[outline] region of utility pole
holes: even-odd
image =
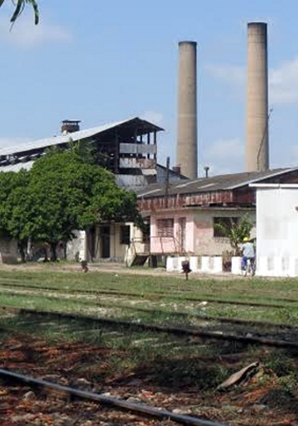
[[[170,161],[170,157],[167,157],[166,164],[166,171],[165,188],[165,207],[168,208],[168,204],[169,188],[169,177]]]

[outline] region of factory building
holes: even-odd
[[[154,255],[185,255],[212,256],[221,255],[225,251],[231,251],[229,240],[222,235],[215,225],[221,223],[229,224],[231,220],[235,223],[245,216],[255,225],[256,219],[256,191],[252,184],[269,184],[298,183],[298,168],[289,168],[260,172],[248,172],[224,175],[172,183],[169,187],[153,185],[138,191],[138,204],[141,212],[150,225],[150,253]]]
[[[136,117],[128,120],[108,124],[80,131],[79,120],[65,120],[62,122],[61,135],[34,141],[0,150],[0,171],[16,171],[22,168],[30,169],[34,161],[43,155],[49,148],[54,147],[69,148],[71,143],[79,142],[83,144],[86,143],[92,148],[94,156],[100,166],[104,167],[115,174],[116,178],[116,183],[121,187],[129,187],[130,189],[142,187],[157,181],[157,136],[163,129],[145,120]]]
[[[117,186],[131,190],[135,190],[146,187],[153,183],[163,183],[167,178],[170,182],[184,178],[179,172],[172,170],[166,170],[164,166],[157,164],[157,143],[158,135],[163,129],[145,120],[136,117],[128,120],[107,124],[89,129],[80,130],[80,120],[63,120],[61,130],[61,135],[34,141],[0,150],[0,172],[17,171],[23,168],[30,169],[36,159],[41,158],[51,147],[59,147],[63,149],[70,149],[71,144],[75,143],[86,144],[91,147],[97,164],[114,173]],[[124,259],[127,246],[138,231],[132,224],[104,223],[95,226],[87,231],[78,231],[76,239],[69,243],[66,249],[67,258],[73,260],[78,256],[85,259],[92,260],[103,258],[119,260]],[[59,256],[64,257],[65,251],[63,247]],[[6,258],[9,258],[9,250],[6,250]]]

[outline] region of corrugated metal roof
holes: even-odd
[[[0,156],[15,155],[13,154],[21,153],[34,150],[34,149],[45,148],[53,146],[62,144],[66,144],[71,141],[75,142],[80,140],[89,138],[122,125],[127,124],[135,120],[139,120],[141,122],[146,123],[154,128],[158,131],[163,129],[145,120],[136,117],[125,120],[111,123],[100,126],[67,134],[38,140],[24,143],[20,145],[0,149]]]
[[[199,178],[195,180],[181,181],[171,183],[169,187],[169,195],[184,194],[192,194],[204,192],[231,190],[238,188],[269,178],[293,171],[298,170],[298,168],[284,168],[282,169],[278,169],[261,172],[249,172],[221,175],[205,178]],[[153,184],[137,193],[138,198],[146,198],[165,196],[165,186]]]

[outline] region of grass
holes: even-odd
[[[192,277],[187,283],[179,277],[168,276],[160,277],[153,276],[115,273],[92,272],[85,274],[78,272],[52,271],[45,266],[43,270],[34,272],[16,268],[12,271],[0,271],[0,304],[41,310],[83,314],[149,323],[192,326],[202,325],[205,316],[236,318],[277,322],[298,325],[298,289],[296,280],[282,280],[246,279],[232,280],[196,279]],[[81,322],[61,320],[52,324],[43,320],[35,322],[23,316],[18,318],[0,318],[0,325],[12,327],[13,331],[43,336],[50,341],[81,341],[105,347],[113,348],[118,352],[108,360],[112,369],[119,371],[134,370],[150,372],[156,383],[164,384],[167,380],[170,386],[197,386],[203,390],[215,390],[217,385],[231,373],[250,362],[260,359],[268,371],[272,370],[278,381],[284,389],[297,388],[296,361],[291,354],[275,350],[265,352],[259,347],[245,347],[236,343],[205,344],[199,340],[193,342],[186,338],[131,329],[127,335],[127,329],[87,324]],[[239,300],[257,303],[274,303],[286,307],[278,308],[232,305],[227,302]],[[109,291],[138,293],[138,297],[119,295],[74,293],[76,290],[91,291]],[[205,297],[223,299],[228,303],[218,305],[213,302],[204,303],[188,300],[192,298],[201,298],[203,302]],[[223,361],[224,357],[239,353],[243,357],[237,366]],[[156,312],[140,312],[132,308],[151,308]],[[220,325],[216,320],[210,325],[217,330]],[[295,302],[283,302],[281,298],[289,298]],[[48,287],[54,290],[48,293],[41,287]],[[179,312],[185,313],[185,317],[174,314]],[[233,325],[231,331],[236,331],[237,327]],[[149,298],[154,293],[156,298]],[[99,376],[104,373],[99,369]]]
[[[216,393],[217,386],[230,376],[234,372],[256,360],[260,360],[263,365],[263,374],[257,386],[267,385],[273,381],[285,392],[292,391],[297,391],[297,361],[296,354],[288,351],[263,349],[259,347],[246,347],[237,343],[214,343],[206,345],[198,340],[194,345],[186,337],[172,337],[166,334],[132,330],[127,335],[127,329],[122,327],[100,326],[75,320],[63,320],[44,319],[37,325],[34,316],[22,314],[14,317],[0,319],[0,342],[9,337],[24,335],[34,335],[34,339],[46,339],[48,345],[58,345],[62,342],[79,342],[103,348],[109,348],[112,352],[108,357],[92,356],[92,363],[78,365],[76,373],[96,382],[108,379],[112,374],[120,377],[125,381],[127,377],[147,377],[147,381],[163,388],[182,391],[188,391],[194,388],[199,392]],[[14,330],[9,335],[7,330]]]
[[[155,323],[189,325],[196,323],[208,316],[215,317],[240,318],[248,320],[279,322],[292,325],[298,325],[298,310],[290,303],[287,308],[272,308],[253,306],[232,305],[228,303],[219,305],[213,302],[193,302],[186,300],[181,296],[179,300],[173,298],[171,294],[152,300],[146,298],[143,291],[138,298],[129,298],[129,296],[100,294],[100,295],[80,293],[74,293],[69,285],[63,287],[63,292],[55,292],[55,286],[51,292],[47,292],[36,285],[36,289],[26,289],[26,283],[22,283],[19,287],[10,287],[7,281],[0,295],[0,303],[16,307],[33,308],[41,310],[51,310],[112,317],[132,320],[136,318],[146,322]],[[147,309],[149,312],[141,312],[137,309]],[[80,288],[84,289],[84,280]],[[2,280],[0,276],[0,289]],[[100,285],[96,289],[101,290]]]
[[[84,288],[87,290],[110,289],[144,293],[157,292],[175,292],[186,293],[187,295],[198,294],[214,294],[222,296],[227,295],[247,296],[258,299],[260,295],[262,299],[285,297],[289,296],[298,299],[298,290],[295,279],[269,280],[256,278],[252,279],[226,280],[193,278],[187,283],[179,276],[173,276],[159,277],[147,275],[140,275],[115,273],[93,272],[86,274],[79,272],[54,272],[47,269],[31,272],[33,271],[20,270],[16,267],[14,271],[0,271],[0,282],[15,283],[22,285],[49,286],[53,288],[80,289]]]
[[[227,418],[237,419],[239,407],[235,402],[251,392],[270,389],[266,402],[273,405],[281,398],[286,408],[293,395],[298,395],[297,383],[298,375],[297,353],[258,346],[246,346],[236,342],[212,342],[161,333],[156,333],[118,326],[101,325],[80,320],[72,320],[45,318],[37,319],[34,315],[20,314],[12,317],[0,317],[0,348],[3,341],[13,338],[18,340],[27,339],[46,341],[41,346],[58,347],[66,342],[87,344],[86,356],[80,357],[80,348],[77,356],[71,352],[58,351],[52,360],[54,369],[59,370],[59,361],[73,354],[73,366],[76,377],[83,377],[101,389],[121,388],[130,389],[130,382],[136,379],[141,383],[139,389],[154,390],[166,394],[199,395],[205,400],[211,401],[220,408],[223,396],[227,402],[221,410],[231,410]],[[50,294],[39,291],[35,294],[1,294],[0,304],[26,305],[40,309],[84,313],[100,300],[110,305],[106,315],[137,321],[176,324],[175,311],[183,308],[186,313],[197,312],[212,312],[216,316],[245,316],[250,309],[228,305],[210,305],[199,306],[182,300],[178,302],[171,299],[151,300],[108,297],[104,298],[95,296],[91,300],[80,294],[76,299],[51,299]],[[248,385],[237,385],[223,394],[217,391],[217,386],[238,370],[258,360],[261,364],[260,374]],[[290,322],[291,313],[271,309],[251,308],[251,317],[256,319],[257,315],[262,314],[266,320],[272,315],[276,320],[278,315],[285,315]],[[114,303],[131,305],[164,309],[160,314],[135,312],[122,306],[115,308]],[[37,357],[37,366],[44,362],[44,355],[35,351],[33,346],[33,355]],[[63,279],[64,286],[70,286],[71,275]],[[189,314],[183,321],[195,325],[192,318]],[[85,276],[81,275],[82,279],[81,288],[85,285]],[[38,286],[39,277],[34,276],[35,282]],[[111,285],[107,277],[106,285]],[[199,415],[201,405],[197,405]],[[7,288],[10,292],[15,290]]]
[[[117,290],[143,293],[146,294],[153,292],[179,293],[183,298],[183,294],[188,297],[199,295],[210,295],[246,298],[248,297],[252,300],[265,300],[278,299],[282,297],[290,297],[298,301],[298,291],[295,279],[271,280],[257,279],[237,280],[192,279],[189,284],[184,281],[178,276],[157,277],[146,275],[135,275],[116,273],[92,272],[85,274],[78,272],[69,273],[54,272],[46,270],[42,271],[31,272],[14,270],[14,272],[0,271],[0,281],[14,282],[20,284],[27,284],[39,286],[49,286],[55,288],[77,289],[94,290]]]

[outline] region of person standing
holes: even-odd
[[[246,273],[248,260],[250,261],[250,266],[251,264],[252,271],[254,271],[255,265],[255,248],[253,242],[247,237],[243,238],[243,242],[240,246],[242,253],[241,267],[242,271]]]

